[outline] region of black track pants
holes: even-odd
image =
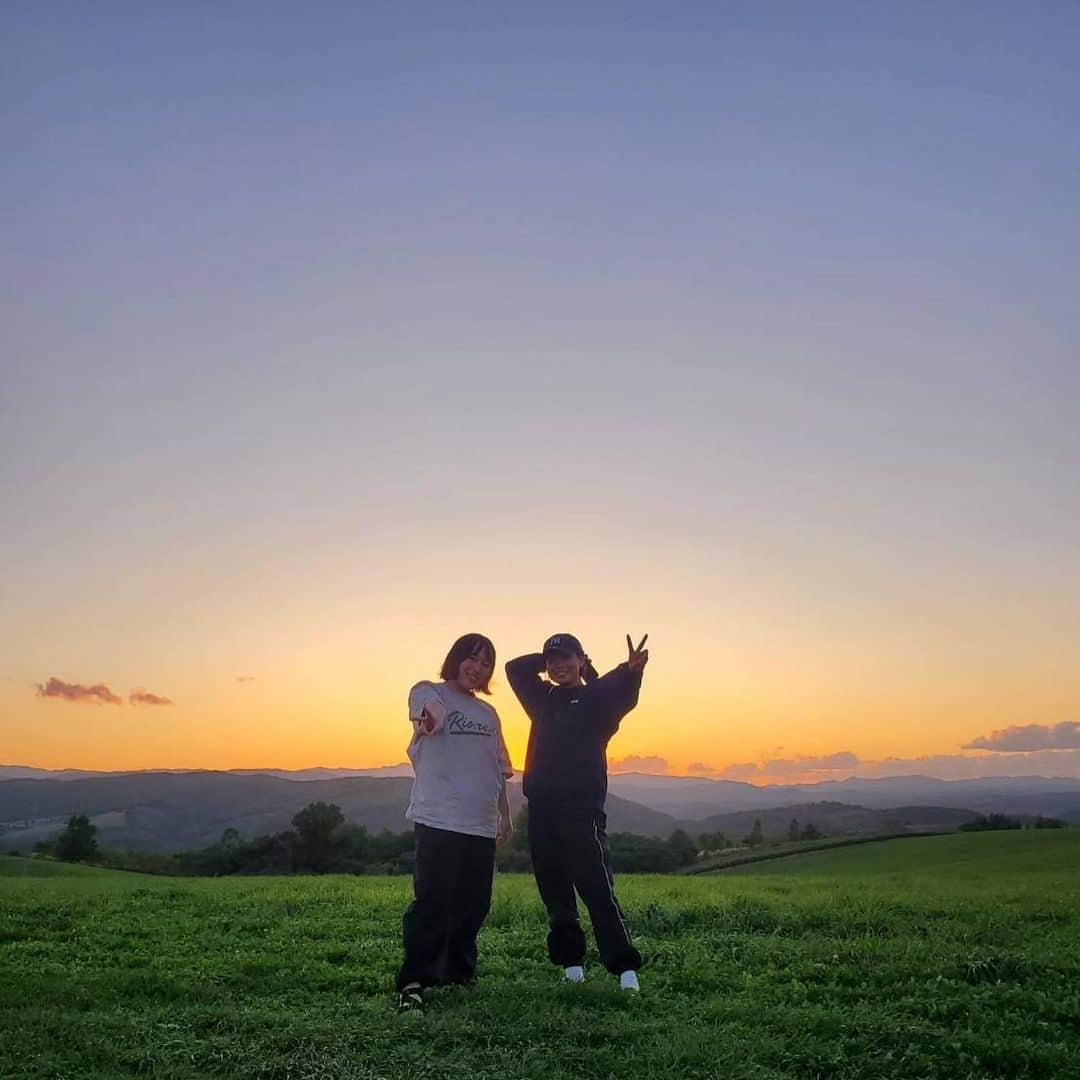
[[[585,954],[585,937],[580,925],[575,894],[579,894],[588,909],[603,964],[612,973],[639,969],[643,960],[633,945],[623,914],[615,896],[606,831],[606,815],[600,811],[573,811],[545,806],[529,801],[528,836],[536,882],[549,916],[548,952],[552,962],[563,967],[582,964]]]
[[[398,990],[413,982],[426,986],[470,982],[475,974],[477,962],[477,935],[490,909],[494,867],[495,840],[416,824],[415,831],[414,899],[403,916],[404,961],[397,977]]]

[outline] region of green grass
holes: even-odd
[[[481,974],[475,988],[434,992],[425,1016],[394,1016],[389,988],[399,959],[399,924],[410,885],[406,878],[174,879],[0,858],[0,1075],[5,1077],[234,1076],[277,1078],[510,1077],[938,1078],[1080,1077],[1080,830],[938,836],[823,851],[697,877],[622,877],[618,888],[647,964],[640,997],[621,993],[590,954],[589,980],[581,987],[562,986],[543,955],[544,922],[531,878],[502,875],[481,944]]]
[[[977,883],[992,881],[1007,887],[1021,875],[1038,874],[1040,887],[1051,885],[1045,875],[1059,876],[1061,888],[1075,890],[1080,884],[1080,868],[1075,861],[1080,852],[1080,829],[1063,830],[1016,830],[976,833],[957,832],[917,838],[903,838],[900,842],[868,843],[789,856],[780,862],[730,870],[725,873],[765,875],[832,875],[848,880],[869,875],[931,875],[940,872],[947,873],[949,880],[965,890]]]
[[[779,859],[786,859],[793,855],[872,843],[877,843],[902,838],[915,838],[917,834],[909,833],[888,834],[821,838],[816,840],[783,842],[750,849],[739,849],[701,859],[676,871],[681,874],[700,874]]]

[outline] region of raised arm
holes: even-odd
[[[643,672],[649,656],[648,650],[644,648],[648,635],[635,647],[627,634],[628,660],[603,676],[589,684],[589,693],[600,698],[603,706],[602,711],[612,733],[618,729],[621,719],[635,707],[638,702]]]
[[[612,732],[616,731],[622,718],[634,708],[638,702],[642,678],[642,671],[632,671],[627,663],[623,663],[603,676],[589,684],[588,693],[599,697],[603,703],[603,713],[606,717]]]
[[[540,677],[546,666],[543,654],[535,653],[521,656],[508,662],[505,666],[506,675],[511,688],[531,719],[536,719],[542,710],[549,692],[549,686]]]

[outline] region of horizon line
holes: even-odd
[[[704,775],[689,775],[677,773],[655,773],[633,770],[611,773],[610,777],[640,776],[660,779],[705,781],[711,783],[735,784],[757,788],[786,787],[814,787],[829,783],[844,783],[850,781],[877,782],[896,779],[918,779],[950,784],[975,781],[1037,779],[1080,783],[1080,778],[1040,773],[1027,773],[985,776],[944,778],[925,773],[898,773],[872,777],[850,774],[843,777],[824,778],[818,780],[763,783]],[[44,773],[74,772],[100,776],[151,773],[187,774],[196,773],[250,773],[255,774],[288,773],[292,774],[319,771],[367,773],[403,768],[413,769],[408,760],[387,765],[355,767],[349,766],[311,766],[293,769],[273,766],[256,767],[242,766],[227,768],[155,766],[131,769],[92,769],[70,766],[60,768],[0,763],[0,770],[24,769]],[[521,773],[516,772],[514,779],[520,781]]]

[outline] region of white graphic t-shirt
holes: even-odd
[[[420,682],[413,687],[409,696],[409,714],[415,732],[407,750],[416,775],[406,817],[417,823],[465,834],[493,838],[497,835],[499,794],[504,780],[513,775],[497,712],[489,704],[444,683]],[[423,733],[418,723],[426,703],[435,699],[445,710],[445,718],[435,733]]]

